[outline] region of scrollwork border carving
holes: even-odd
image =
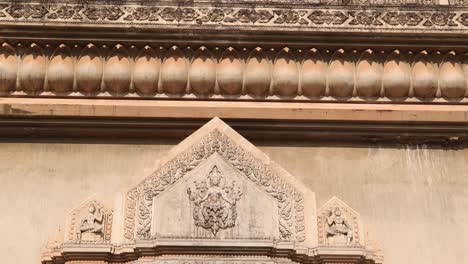
[[[429,5],[421,3],[409,8],[403,2],[398,5],[390,4],[398,9],[389,9],[380,3],[372,6],[368,9],[362,10],[359,3],[346,5],[327,2],[329,6],[317,5],[305,5],[294,4],[286,10],[263,3],[259,3],[253,8],[238,4],[205,4],[197,6],[171,5],[166,2],[141,5],[133,4],[112,4],[90,3],[86,5],[75,3],[62,4],[58,3],[18,2],[0,2],[0,23],[28,23],[63,24],[100,25],[106,24],[123,25],[130,23],[141,27],[158,25],[165,26],[203,25],[212,26],[254,26],[259,28],[280,27],[297,28],[303,30],[323,27],[341,29],[358,28],[365,29],[378,28],[402,31],[406,29],[425,29],[439,31],[466,28],[468,24],[464,18],[468,13],[468,3],[457,1],[451,5],[457,6],[457,10],[445,5]]]

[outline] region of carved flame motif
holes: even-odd
[[[206,179],[200,182],[194,181],[194,190],[188,187],[187,192],[189,199],[194,204],[193,213],[194,222],[196,226],[211,230],[214,236],[221,230],[234,227],[236,223],[237,213],[236,203],[243,194],[241,189],[234,180],[229,185],[217,167],[214,165]]]

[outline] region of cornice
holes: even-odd
[[[141,104],[178,99],[182,105],[192,101],[218,101],[234,103],[265,102],[287,103],[293,108],[303,103],[345,103],[387,105],[389,112],[397,113],[398,107],[410,104],[423,104],[429,111],[435,106],[463,106],[467,101],[468,66],[466,57],[468,38],[468,5],[462,4],[436,5],[433,1],[428,5],[407,1],[394,5],[384,2],[351,2],[344,6],[342,2],[288,1],[177,1],[106,1],[57,1],[38,2],[14,1],[0,1],[0,41],[0,96],[17,100],[55,98],[72,103],[78,100],[104,99],[137,102]],[[429,122],[435,116],[442,116],[438,123],[467,122],[457,114],[456,122],[446,111],[434,110],[434,116],[425,116],[424,121],[413,119],[411,112],[398,120],[404,122]],[[360,122],[351,108],[336,116],[335,123],[344,118],[356,123]],[[65,118],[39,110],[17,118],[34,119],[35,114],[40,112],[42,117]],[[242,108],[245,120],[252,120],[252,108]],[[207,107],[203,118],[214,117],[213,108]],[[184,108],[176,108],[193,114],[194,108]],[[284,119],[296,119],[298,110]],[[284,116],[291,112],[279,110],[278,115]],[[279,120],[279,116],[269,115],[270,120]],[[4,104],[4,118],[10,108]],[[185,115],[185,118],[201,118],[196,116]],[[141,119],[138,115],[127,117]],[[101,117],[114,120],[112,116]],[[165,117],[158,115],[147,118]]]
[[[242,102],[205,102],[119,100],[14,98],[0,99],[0,100],[0,136],[11,140],[15,137],[39,137],[122,138],[169,139],[186,137],[214,116],[221,117],[242,134],[251,139],[298,140],[303,143],[312,141],[327,142],[365,142],[370,143],[435,144],[446,146],[465,146],[468,138],[467,114],[468,110],[467,106],[436,105],[428,107],[424,105],[413,105],[331,104]]]

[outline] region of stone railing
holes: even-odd
[[[93,44],[68,46],[63,44],[57,46],[30,44],[13,46],[4,42],[0,49],[0,92],[2,96],[88,97],[219,99],[304,100],[359,101],[444,102],[464,102],[467,95],[468,61],[465,54],[458,54],[453,51],[441,52],[382,50],[318,50],[314,48],[298,49],[226,48],[141,46],[141,47],[117,45],[111,47]]]

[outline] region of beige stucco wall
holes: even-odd
[[[468,150],[454,150],[396,147],[381,147],[374,145],[347,145],[284,142],[280,144],[273,142],[253,142],[291,173],[299,178],[316,193],[319,206],[335,195],[346,202],[360,213],[367,227],[382,244],[387,264],[420,263],[431,264],[450,263],[468,263],[468,252],[464,242],[468,237]],[[115,192],[124,190],[155,169],[155,160],[177,142],[173,141],[140,141],[110,142],[83,140],[68,140],[49,142],[4,142],[0,144],[0,225],[2,262],[23,264],[38,263],[41,247],[57,226],[61,224],[66,212],[94,193],[111,197]]]

